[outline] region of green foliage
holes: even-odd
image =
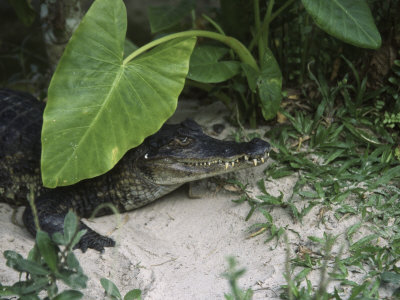
[[[352,0],[354,1],[338,0],[327,1],[321,0],[302,0],[303,5],[319,27],[330,34],[348,43],[361,47],[376,49],[381,46],[381,37],[376,27],[370,10],[365,0]]]
[[[101,284],[105,290],[106,295],[108,295],[111,299],[116,300],[133,300],[138,299],[136,300],[141,300],[141,290],[137,289],[132,290],[127,293],[122,299],[122,297],[116,285],[111,281],[105,278],[101,278],[100,283],[101,281]]]
[[[10,286],[0,286],[0,296],[18,295],[22,299],[39,299],[39,292],[44,291],[47,293],[48,299],[66,300],[67,299],[81,299],[84,295],[79,291],[74,289],[86,288],[87,277],[83,272],[72,250],[79,240],[79,239],[86,231],[78,231],[78,224],[77,217],[70,211],[64,221],[64,234],[59,233],[57,238],[51,239],[48,234],[42,231],[37,232],[35,247],[30,252],[26,260],[19,254],[13,251],[8,250],[4,252],[4,256],[7,260],[6,264],[18,272],[26,274],[26,280],[21,280]],[[57,281],[61,281],[68,286],[71,290],[65,290],[59,293]],[[62,251],[59,246],[64,246]]]
[[[232,257],[228,257],[228,265],[229,263],[228,270],[222,275],[227,279],[228,279],[231,290],[231,294],[225,294],[225,299],[228,300],[248,300],[252,299],[253,293],[253,292],[250,288],[245,291],[242,290],[238,285],[238,279],[243,276],[244,272],[245,274],[245,269],[237,269],[237,264],[236,260]]]
[[[229,50],[228,48],[211,45],[197,46],[191,55],[189,72],[187,78],[193,80],[204,83],[216,83],[226,81],[239,73],[240,69],[240,62],[229,60],[220,61],[220,59],[226,55]]]
[[[226,36],[222,25],[208,17],[204,17],[218,32],[199,30],[184,31],[176,33],[176,26],[191,12],[192,28],[196,26],[193,1],[182,1],[175,6],[150,8],[149,15],[152,32],[171,30],[175,32],[153,41],[137,49],[125,46],[126,24],[126,10],[122,1],[96,0],[71,38],[50,84],[48,102],[45,112],[42,139],[42,177],[45,186],[52,187],[72,184],[78,181],[105,173],[116,164],[126,151],[140,144],[144,138],[156,132],[175,110],[178,96],[183,87],[196,37],[206,37],[206,43],[198,47],[192,55],[189,78],[200,83],[199,87],[216,91],[207,84],[230,80],[230,84],[217,88],[219,96],[243,118],[249,120],[252,126],[256,125],[258,108],[266,121],[274,118],[281,104],[282,72],[274,54],[269,33],[272,21],[283,13],[295,0],[290,0],[274,10],[275,1],[269,1],[266,7],[255,0],[253,7],[246,6],[254,20],[255,32],[248,48],[234,37]],[[324,30],[352,44],[367,47],[379,47],[380,37],[376,29],[368,7],[363,0],[348,5],[337,0],[328,7],[335,17],[326,18],[327,9],[319,9],[310,2],[304,0],[303,4],[311,15]],[[211,39],[228,45],[234,51],[208,44]],[[222,5],[222,10],[233,16],[235,12]],[[237,95],[235,102],[229,100],[232,93]],[[231,7],[240,8],[241,0]],[[124,48],[134,51],[130,54],[124,53]],[[244,28],[251,37],[250,26]],[[258,51],[259,62],[254,58]],[[233,19],[228,16],[225,20]]]
[[[79,262],[74,254],[72,250],[79,241],[81,237],[85,234],[86,230],[78,231],[78,220],[76,215],[70,211],[66,216],[64,222],[64,233],[57,232],[50,238],[48,234],[39,230],[36,236],[36,242],[33,249],[29,253],[26,259],[19,254],[10,250],[6,250],[3,254],[6,260],[6,265],[11,268],[20,273],[20,279],[25,272],[25,280],[21,280],[10,286],[4,286],[0,284],[0,296],[19,296],[21,300],[24,299],[41,300],[40,295],[44,292],[48,294],[45,300],[76,300],[84,298],[84,294],[76,289],[85,289],[88,277],[84,274]],[[102,278],[101,283],[104,288],[107,295],[116,300],[141,300],[141,291],[137,289],[131,290],[122,298],[118,288],[109,280]],[[71,288],[60,292],[58,287],[57,282],[61,282]]]

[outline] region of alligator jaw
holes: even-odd
[[[150,180],[155,183],[161,185],[172,185],[185,183],[231,172],[248,168],[260,166],[266,162],[269,156],[269,152],[266,151],[264,154],[255,156],[245,154],[233,157],[207,160],[183,160],[168,158],[147,161],[145,165],[148,170],[153,170],[151,173]],[[150,172],[144,172],[148,174]]]
[[[240,169],[244,167],[248,167],[257,166],[263,164],[267,160],[269,156],[269,152],[267,152],[261,156],[255,156],[243,155],[227,159],[228,158],[222,158],[206,160],[196,161],[184,161],[178,162],[185,165],[189,167],[196,167],[200,168],[203,167],[203,169],[211,168],[215,169],[215,165],[219,170],[224,170],[230,172],[230,169]]]

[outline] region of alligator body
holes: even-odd
[[[68,210],[72,209],[81,217],[90,217],[98,205],[111,202],[121,212],[128,211],[142,206],[155,200],[188,182],[262,164],[268,156],[269,144],[261,139],[254,139],[247,143],[217,140],[205,134],[197,123],[189,119],[179,124],[170,125],[165,124],[158,132],[148,138],[139,146],[127,152],[121,160],[111,171],[98,177],[82,181],[72,186],[47,189],[42,186],[40,174],[40,137],[44,105],[30,95],[7,90],[0,90],[0,201],[12,204],[26,204],[27,195],[34,190],[36,207],[41,229],[51,234],[63,230],[63,221]],[[84,251],[91,248],[101,251],[108,246],[114,246],[114,241],[95,232],[81,222],[81,228],[88,230],[77,246]],[[23,215],[23,221],[29,232],[34,235],[36,231],[31,210],[28,204]],[[107,207],[98,211],[97,216],[112,213]]]

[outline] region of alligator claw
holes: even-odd
[[[84,253],[89,248],[96,250],[102,253],[105,251],[104,247],[114,247],[116,242],[112,239],[108,237],[101,235],[82,223],[80,227],[82,228],[80,229],[84,229],[87,231],[81,238],[79,242],[75,245],[74,249],[79,249]]]

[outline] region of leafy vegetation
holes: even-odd
[[[288,258],[286,277],[288,283],[282,296],[285,299],[346,299],[349,295],[351,299],[380,299],[379,288],[389,283],[394,285],[393,298],[397,297],[400,289],[399,280],[399,271],[396,263],[400,260],[398,238],[399,227],[400,171],[400,161],[398,155],[399,132],[388,127],[382,116],[377,120],[375,103],[360,105],[365,99],[372,98],[371,94],[364,91],[361,84],[356,88],[346,83],[347,76],[334,87],[329,87],[322,76],[319,80],[312,75],[322,97],[322,101],[308,103],[314,106],[315,116],[301,112],[282,112],[289,122],[276,127],[268,132],[268,136],[275,149],[271,156],[275,162],[269,165],[265,171],[268,182],[290,175],[296,175],[297,179],[292,194],[284,198],[282,193],[277,197],[269,194],[263,180],[259,180],[259,189],[263,194],[254,198],[246,191],[246,186],[235,181],[242,191],[242,196],[234,202],[248,202],[250,206],[247,220],[256,212],[260,212],[265,218],[265,223],[257,223],[250,226],[251,236],[267,234],[266,242],[283,237],[287,229],[276,225],[272,213],[275,206],[288,210],[294,219],[301,222],[313,207],[318,206],[321,212],[321,222],[324,222],[324,212],[332,210],[337,221],[358,215],[359,221],[348,228],[346,232],[346,239],[340,239],[343,248],[337,256],[332,254],[332,243],[338,243],[338,236],[308,236],[309,240],[320,250],[305,250],[298,253],[295,258]],[[322,279],[317,290],[313,287],[317,284],[309,280],[306,275],[315,270],[320,270]],[[333,291],[327,292],[327,281],[340,282],[341,286],[350,286],[350,293],[344,293],[337,285]],[[352,281],[350,270],[365,273],[361,282]],[[359,106],[355,106],[354,102],[358,94],[362,94]],[[353,236],[361,231],[363,236],[354,241]],[[342,106],[332,106],[339,98],[342,102]],[[299,210],[299,202],[306,204]]]
[[[64,230],[63,234],[57,232],[50,238],[48,234],[39,230],[37,233],[34,247],[29,253],[26,259],[19,254],[10,250],[4,251],[3,255],[6,259],[7,266],[20,273],[20,279],[25,273],[25,280],[20,280],[11,286],[2,286],[0,283],[0,296],[11,296],[16,295],[22,300],[34,300],[38,299],[59,300],[73,300],[82,299],[85,295],[77,289],[85,289],[88,278],[83,272],[78,260],[72,251],[82,236],[85,232],[85,230],[78,231],[78,221],[75,213],[69,212],[66,216],[64,222]],[[128,300],[141,299],[141,291],[136,289],[129,291],[123,298],[115,285],[107,279],[102,278],[101,283],[104,288],[106,293],[111,299],[122,300]],[[60,292],[58,287],[57,282],[61,282],[71,288]],[[48,295],[44,298],[41,298],[44,291]]]
[[[237,123],[255,126],[263,120],[278,119],[266,136],[275,149],[271,154],[273,161],[258,184],[261,195],[253,197],[242,182],[234,181],[243,194],[234,202],[250,204],[247,221],[258,211],[265,219],[250,226],[250,236],[265,235],[265,241],[278,245],[290,230],[290,226],[277,225],[273,212],[277,207],[287,210],[296,222],[302,222],[313,208],[318,207],[321,211],[320,222],[324,223],[326,211],[332,211],[337,222],[356,215],[358,219],[340,237],[327,234],[308,236],[307,242],[313,249],[305,247],[295,253],[287,247],[286,285],[282,286],[281,299],[381,299],[380,288],[390,286],[393,300],[400,295],[399,188],[400,166],[399,130],[400,126],[400,60],[389,57],[385,66],[374,67],[382,60],[380,52],[368,53],[342,43],[374,49],[397,38],[400,30],[396,18],[400,1],[332,1],[313,0],[261,1],[221,0],[219,14],[196,15],[194,1],[182,1],[174,7],[154,7],[149,10],[150,28],[156,39],[140,48],[126,40],[126,13],[122,2],[97,0],[72,38],[49,89],[49,104],[45,114],[44,145],[42,167],[45,184],[49,186],[66,185],[104,172],[111,168],[128,149],[138,144],[148,135],[156,131],[175,109],[178,96],[184,86],[197,88],[224,102]],[[71,289],[82,287],[85,278],[78,266],[66,260],[71,250],[59,251],[59,247],[75,244],[65,234],[57,241],[39,234],[43,252],[37,244],[26,260],[14,252],[5,252],[9,267],[28,274],[27,280],[10,287],[2,287],[3,295],[32,295],[40,290],[47,290],[49,298],[57,297],[56,280],[72,282]],[[243,273],[231,258],[226,276],[233,291],[225,299],[250,299],[253,292],[239,289],[236,281]],[[268,183],[290,175],[297,178],[291,194],[274,196],[268,193]],[[103,278],[101,284],[112,299],[138,299],[141,291],[135,290],[122,297],[115,285]],[[62,271],[81,278],[77,283],[70,277],[61,277]],[[320,281],[312,283],[310,275],[314,272],[320,273]],[[352,278],[353,272],[364,274],[359,281]],[[384,36],[381,38],[374,24],[374,18]],[[114,34],[99,36],[102,28]],[[27,6],[26,17],[28,24],[32,14]],[[64,291],[78,296],[79,290]],[[334,282],[334,288],[328,289],[328,284]],[[45,283],[44,276],[52,280]],[[386,66],[389,71],[380,73]],[[61,152],[64,157],[53,155]],[[109,136],[117,136],[115,142]]]
[[[104,173],[113,167],[126,151],[140,144],[144,138],[156,132],[175,110],[177,99],[188,71],[190,57],[197,36],[220,42],[228,46],[233,50],[228,61],[219,61],[230,50],[207,45],[197,49],[190,61],[190,79],[202,83],[217,83],[234,77],[239,79],[232,86],[241,96],[245,114],[252,124],[256,124],[257,106],[261,109],[262,116],[267,120],[275,117],[281,102],[282,74],[278,63],[270,47],[269,31],[272,20],[280,15],[293,1],[289,1],[272,13],[275,1],[269,1],[266,8],[255,0],[253,9],[255,34],[248,48],[235,38],[226,36],[221,26],[209,17],[205,17],[218,32],[197,29],[170,34],[155,40],[135,50],[130,54],[123,52],[126,33],[126,10],[122,1],[96,0],[77,29],[66,48],[50,84],[42,134],[42,158],[41,171],[44,185],[50,187],[68,185]],[[302,0],[303,5],[319,27],[340,39],[361,47],[378,48],[381,40],[368,7],[363,0],[349,6],[346,1],[335,1],[328,7],[319,2]],[[174,9],[153,8],[149,12],[150,22],[153,33],[165,30],[175,25],[192,7],[192,2],[181,1]],[[257,46],[258,62],[250,51]],[[261,12],[265,8],[265,16],[261,23]],[[326,17],[335,11],[335,18]],[[235,61],[235,53],[241,62]]]
[[[229,294],[225,294],[225,299],[228,300],[248,300],[252,299],[253,293],[254,292],[250,289],[245,290],[247,291],[243,291],[238,285],[238,279],[245,273],[245,269],[238,269],[236,260],[232,257],[228,257],[228,269],[223,275],[229,282],[230,287],[231,289],[231,293]]]

